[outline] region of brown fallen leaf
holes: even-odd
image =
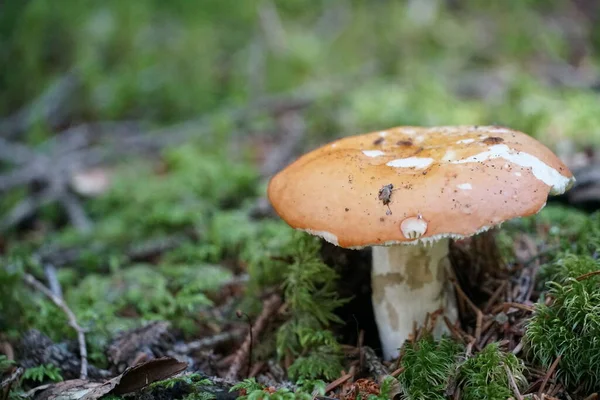
[[[103,384],[80,379],[73,379],[53,384],[40,386],[42,387],[35,388],[26,394],[34,396],[35,400],[73,400],[80,399],[87,394],[93,389]]]
[[[187,368],[187,363],[179,361],[170,357],[164,357],[162,358],[154,359],[127,369],[121,374],[103,383],[96,383],[78,379],[58,383],[53,385],[37,395],[35,400],[95,400],[109,393],[120,395],[131,393],[143,388],[152,383],[163,380],[183,371]]]

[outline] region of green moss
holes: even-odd
[[[448,397],[445,394],[451,378],[455,373],[458,358],[463,350],[463,346],[448,338],[444,338],[436,342],[430,335],[426,335],[417,342],[405,344],[402,349],[402,360],[401,365],[404,369],[398,377],[402,390],[403,399],[412,400],[429,399],[436,400],[444,400]]]
[[[230,392],[239,391],[244,393],[237,397],[237,400],[312,400],[317,395],[323,396],[325,393],[325,382],[318,380],[300,380],[298,383],[299,388],[294,391],[288,388],[283,387],[275,390],[271,390],[256,382],[255,378],[250,378],[242,381],[231,388]]]
[[[561,357],[557,370],[557,376],[566,387],[573,389],[581,386],[585,391],[600,390],[600,344],[597,339],[600,335],[600,293],[598,289],[600,282],[600,276],[596,275],[582,280],[575,279],[587,273],[600,272],[600,261],[589,256],[579,256],[570,254],[563,257],[547,267],[546,275],[553,280],[547,283],[548,290],[537,305],[535,313],[527,326],[525,340],[532,355],[543,367],[548,368],[559,356]],[[550,305],[543,304],[546,297],[552,298]]]
[[[468,400],[478,400],[482,399],[491,400],[504,400],[510,398],[514,393],[506,369],[508,369],[517,387],[522,391],[527,382],[523,374],[524,366],[522,362],[514,354],[501,351],[497,343],[493,343],[488,345],[479,353],[463,362],[460,367],[458,383],[461,389],[461,399]]]
[[[290,319],[279,328],[277,335],[277,351],[280,358],[289,353],[297,358],[288,371],[293,378],[314,379],[324,377],[330,380],[338,376],[342,368],[340,347],[332,332],[328,330],[333,323],[343,323],[334,313],[334,310],[346,301],[338,298],[336,285],[338,277],[336,272],[322,261],[319,256],[320,242],[317,238],[304,234],[296,234],[291,256],[292,262],[286,267],[283,285],[285,300],[288,306]]]
[[[598,228],[600,221],[597,214],[590,215],[576,209],[560,205],[548,205],[535,215],[528,217],[507,221],[497,233],[496,237],[503,256],[509,261],[514,261],[514,241],[517,236],[523,233],[528,234],[530,239],[534,240],[544,254],[542,260],[553,260],[563,252],[568,251],[580,254],[588,254],[588,248],[594,240],[600,244],[600,234]]]

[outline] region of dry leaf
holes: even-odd
[[[166,357],[151,360],[127,369],[121,374],[103,383],[96,383],[78,379],[58,383],[45,390],[36,396],[36,400],[95,400],[107,394],[111,393],[117,395],[121,395],[133,392],[143,388],[152,383],[163,380],[183,371],[187,368],[187,363],[178,361],[170,357]]]

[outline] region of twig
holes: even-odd
[[[587,273],[580,276],[576,278],[577,281],[581,281],[589,278],[595,276],[600,275],[600,271],[594,271]]]
[[[491,312],[495,314],[503,310],[505,310],[509,308],[516,308],[523,311],[530,312],[534,312],[535,308],[531,306],[528,306],[524,304],[513,302],[505,302],[495,307]]]
[[[24,369],[19,367],[14,370],[11,375],[0,383],[0,397],[4,400],[9,400],[11,387],[17,382],[19,381],[24,372]]]
[[[451,281],[458,295],[463,298],[470,308],[472,309],[476,316],[476,325],[474,335],[478,342],[481,336],[483,319],[483,314],[481,310],[468,298],[458,283],[455,278],[450,278]]]
[[[524,342],[522,341],[521,341],[513,348],[512,353],[516,355],[519,353],[520,353],[524,346]]]
[[[80,80],[74,67],[73,69],[55,81],[32,103],[18,111],[15,115],[0,121],[0,136],[7,138],[13,138],[28,130],[41,120],[45,120],[49,126],[56,126],[66,118],[65,106],[72,94],[77,90],[80,85]]]
[[[73,194],[65,190],[59,197],[59,201],[65,210],[72,225],[81,233],[89,233],[92,229],[92,223],[86,213],[78,198]]]
[[[278,54],[281,54],[285,52],[287,45],[286,33],[275,4],[269,0],[264,0],[258,8],[258,14],[261,27],[267,43],[272,51]]]
[[[444,316],[443,315],[443,319],[447,327],[454,338],[461,341],[461,342],[466,343],[466,342],[462,334],[457,328],[449,319],[448,317]]]
[[[238,318],[240,318],[245,317],[248,325],[249,329],[248,333],[250,341],[250,344],[248,352],[248,363],[246,376],[251,378],[252,361],[252,357],[254,338],[253,336],[252,321],[249,315],[238,310],[236,313]]]
[[[4,218],[0,219],[0,233],[19,223],[33,214],[41,207],[55,200],[58,196],[58,194],[54,188],[50,188],[34,197],[26,198],[12,208]]]
[[[328,384],[325,389],[325,393],[328,393],[344,383],[350,379],[355,375],[351,373],[348,373]]]
[[[0,160],[11,163],[16,164],[24,164],[29,162],[36,157],[35,152],[28,147],[24,145],[10,142],[0,137]]]
[[[251,116],[267,111],[274,115],[282,115],[287,112],[307,107],[320,97],[327,96],[344,89],[348,80],[372,73],[373,65],[368,64],[341,79],[336,79],[331,82],[319,82],[300,88],[288,93],[266,96],[258,99],[247,106],[227,107],[205,116],[170,126],[153,130],[141,130],[138,123],[134,127],[130,122],[98,123],[72,128],[57,136],[65,139],[52,141],[44,154],[35,154],[35,160],[26,162],[23,166],[0,176],[0,193],[19,186],[37,182],[47,188],[43,195],[32,195],[15,206],[0,222],[0,232],[12,227],[33,214],[45,204],[59,201],[66,210],[71,220],[79,224],[82,229],[88,229],[84,219],[80,218],[82,209],[63,197],[69,191],[68,184],[74,172],[123,159],[124,154],[141,154],[156,153],[163,148],[179,144],[191,138],[205,136],[213,131],[215,116],[225,115],[236,124],[241,124]],[[90,138],[99,136],[88,134],[93,129],[115,132],[124,131],[128,134],[113,134],[97,143]],[[12,121],[0,121],[0,137],[4,131],[10,137],[14,129]],[[24,111],[10,120],[27,120],[38,112]],[[54,99],[52,105],[60,102],[55,95],[45,94],[38,103],[46,104],[49,99]],[[25,149],[22,156],[16,156],[12,161],[25,161],[31,151]],[[46,105],[42,114],[47,115],[52,114],[52,108]],[[30,110],[39,109],[39,106],[31,106]]]
[[[30,274],[26,273],[24,279],[26,283],[46,296],[66,314],[69,321],[69,325],[76,331],[78,339],[81,362],[80,377],[82,379],[86,379],[88,370],[87,350],[84,331],[78,323],[76,317],[67,305],[62,298],[56,296],[51,290],[46,287],[34,277]]]
[[[506,364],[502,364],[508,376],[510,385],[517,400],[523,400],[523,396],[522,396],[514,379],[514,377],[510,370]]]
[[[498,287],[490,297],[485,306],[483,310],[484,314],[489,312],[491,308],[498,299],[502,293],[505,289],[508,282],[508,281],[504,280]]]
[[[542,395],[547,383],[557,367],[559,362],[560,362],[562,356],[560,354],[551,365],[544,378],[538,392],[538,395]]]
[[[263,302],[263,310],[256,320],[244,342],[238,350],[227,374],[226,379],[230,381],[237,379],[241,366],[244,363],[252,345],[252,338],[257,336],[265,327],[269,319],[279,307],[282,301],[280,295],[274,294]]]
[[[62,290],[59,282],[57,277],[57,273],[56,269],[53,265],[48,263],[44,265],[44,271],[48,284],[49,288],[54,295],[59,298],[63,298]]]

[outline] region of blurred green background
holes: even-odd
[[[9,0],[0,4],[0,115],[9,118],[71,72],[81,81],[70,101],[48,118],[43,118],[22,134],[34,142],[46,134],[84,121],[139,120],[164,125],[218,112],[224,108],[249,104],[265,96],[299,90],[311,90],[311,103],[304,113],[309,139],[314,145],[334,137],[405,124],[426,125],[449,124],[501,124],[530,133],[552,146],[569,137],[579,145],[600,144],[598,53],[600,46],[599,2],[592,0],[401,0],[310,0],[261,1],[247,0],[135,0],[77,1]],[[267,131],[272,121],[259,114],[244,124],[244,133]],[[215,131],[224,136],[234,129],[224,118]]]
[[[270,211],[264,195],[267,178],[300,153],[338,137],[403,125],[504,125],[533,135],[566,158],[600,147],[600,0],[169,0],[0,0],[0,265],[0,330],[15,344],[28,329],[37,328],[56,342],[75,337],[63,313],[51,302],[22,283],[25,272],[44,280],[47,264],[54,265],[65,299],[87,332],[91,365],[108,367],[106,348],[116,333],[151,320],[169,321],[185,341],[246,326],[235,314],[238,307],[254,316],[261,310],[260,295],[270,287],[294,287],[306,300],[290,307],[291,318],[257,348],[255,358],[264,362],[291,345],[298,354],[312,354],[303,362],[321,366],[310,374],[334,379],[343,366],[321,348],[340,350],[331,328],[341,322],[332,312],[338,305],[333,270],[320,261],[317,243],[299,241],[290,228]],[[575,241],[575,233],[588,231],[586,214],[549,207],[537,217],[516,223],[510,232],[534,232],[540,245]],[[79,178],[95,186],[93,170],[111,184],[91,191],[73,184]],[[563,340],[573,344],[573,360],[595,351],[581,350],[580,341]],[[504,247],[513,250],[513,236],[503,236]],[[326,284],[326,292],[296,286],[297,281],[316,289]],[[372,318],[363,316],[363,326],[373,328]],[[310,335],[321,338],[301,344]],[[301,261],[288,261],[298,252]],[[293,267],[311,264],[314,270]],[[346,331],[354,331],[354,319]]]

